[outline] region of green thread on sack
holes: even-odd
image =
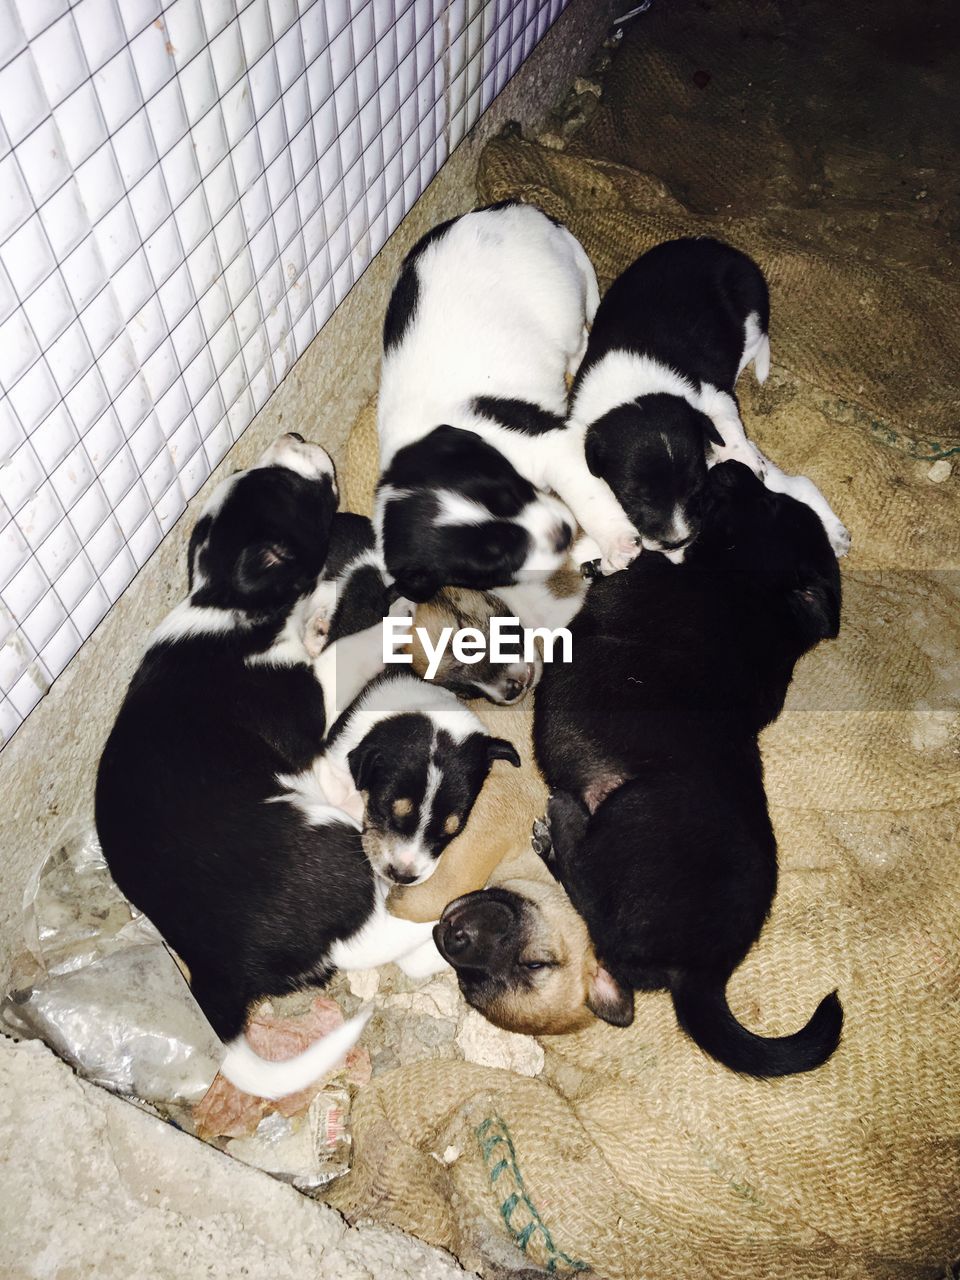
[[[518,1248],[526,1254],[531,1242],[540,1244],[547,1256],[544,1264],[550,1273],[567,1270],[576,1272],[589,1270],[588,1263],[573,1258],[557,1248],[550,1232],[527,1193],[517,1161],[515,1148],[507,1126],[499,1116],[492,1116],[481,1123],[475,1132],[491,1186],[496,1191],[495,1185],[504,1173],[510,1174],[511,1189],[500,1201],[500,1215]],[[521,1227],[515,1227],[511,1220],[519,1205],[527,1211],[530,1219]]]

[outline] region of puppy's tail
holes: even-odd
[[[219,1072],[243,1092],[267,1099],[275,1100],[297,1092],[319,1080],[341,1061],[357,1041],[373,1013],[372,1008],[353,1017],[293,1058],[281,1061],[269,1061],[257,1055],[242,1034],[227,1045],[227,1051]]]
[[[680,974],[670,986],[679,1025],[703,1050],[727,1067],[741,1074],[757,1077],[774,1077],[810,1071],[822,1065],[833,1053],[839,1042],[843,1019],[842,1006],[835,991],[824,998],[805,1027],[796,1033],[780,1037],[762,1037],[743,1027],[730,1011],[725,994],[727,979],[704,974]]]

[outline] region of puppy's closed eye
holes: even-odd
[[[445,834],[452,836],[459,830],[461,823],[461,817],[456,813],[451,813],[445,820],[443,828]]]

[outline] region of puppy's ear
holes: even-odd
[[[398,594],[417,604],[424,603],[433,598],[443,585],[434,573],[423,567],[402,568],[392,572]]]
[[[595,477],[603,478],[606,466],[606,452],[602,435],[598,430],[590,429],[587,433],[585,444],[585,456],[588,468]]]
[[[634,990],[622,986],[602,965],[598,965],[596,972],[589,977],[586,1003],[591,1012],[604,1021],[615,1026],[624,1027],[630,1026],[634,1018]]]
[[[713,420],[708,415],[701,415],[705,439],[707,444],[722,448],[725,444],[724,439]]]
[[[335,763],[328,754],[320,758],[318,765],[318,774],[321,788],[329,803],[345,811],[355,818],[358,822],[362,822],[364,814],[364,801],[358,790],[354,785],[350,772],[341,765]]]
[[[279,541],[263,541],[243,549],[234,566],[232,578],[235,586],[243,595],[254,595],[271,586],[284,577],[285,570],[294,562],[294,549]]]
[[[521,759],[514,745],[506,739],[490,737],[487,743],[488,760],[492,764],[495,760],[502,759],[509,761],[514,767],[521,768]]]
[[[380,757],[378,749],[372,744],[363,740],[348,754],[347,759],[355,785],[358,791],[369,791],[380,765]]]
[[[588,811],[575,796],[567,792],[559,791],[551,795],[548,801],[546,817],[555,858],[562,879],[563,869],[576,854],[578,848],[586,833],[590,818]]]
[[[838,584],[825,578],[818,578],[792,590],[791,603],[794,612],[798,617],[811,644],[821,639],[835,638],[839,634],[840,620],[840,592]]]

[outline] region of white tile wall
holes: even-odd
[[[0,743],[6,742],[122,592],[387,239],[442,164],[566,5],[559,0],[0,0]]]

